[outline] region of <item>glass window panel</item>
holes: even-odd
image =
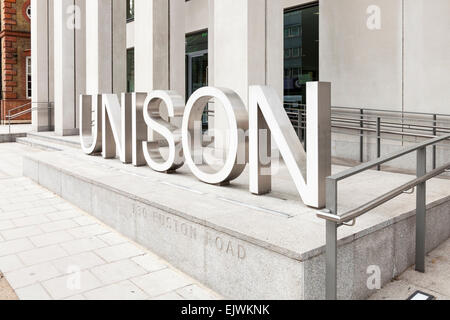
[[[305,118],[302,112],[306,103],[306,82],[319,81],[319,8],[318,3],[301,7],[287,11],[284,15],[284,33],[285,37],[284,42],[284,99],[286,111],[294,126],[303,143],[306,137],[305,122]]]
[[[284,90],[285,102],[289,103],[306,104],[306,81],[319,81],[319,8],[318,4],[314,4],[285,12],[284,17],[284,28],[285,32],[284,51],[284,69],[291,72],[285,71],[284,86]]]
[[[134,57],[135,51],[134,53],[134,48],[127,50],[127,91],[130,92],[134,92],[135,88],[135,78],[134,71],[135,67],[134,62]]]
[[[126,0],[127,2],[127,20],[133,20],[134,18],[134,0]]]

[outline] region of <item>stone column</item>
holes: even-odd
[[[185,96],[185,0],[135,0],[135,50],[135,91],[144,93],[156,90],[173,90],[183,97]],[[159,138],[158,134],[149,129],[149,139]],[[168,120],[163,110],[161,115],[164,119]],[[141,32],[138,30],[146,30],[146,32]],[[181,126],[181,122],[175,125]]]
[[[52,72],[53,68],[53,51],[49,49],[53,47],[53,32],[49,32],[53,29],[53,0],[32,0],[31,5],[32,10],[31,29],[32,65],[32,95],[33,107],[40,107],[32,111],[32,123],[33,131],[47,131],[52,130],[52,111],[48,108],[53,101],[53,76]]]
[[[126,2],[122,0],[90,0],[86,2],[86,88],[87,94],[119,93],[126,92]]]
[[[258,0],[211,0],[210,10],[212,17],[210,32],[211,40],[213,46],[210,61],[210,76],[214,81],[209,84],[219,87],[227,87],[237,92],[247,106],[248,104],[248,87],[252,85],[268,85],[276,89],[281,99],[283,94],[283,12],[282,1]],[[226,120],[221,108],[215,107],[216,147],[220,149],[224,142],[218,134],[225,129]]]
[[[170,88],[169,57],[169,1],[165,0],[135,0],[135,28],[136,32],[135,37],[135,88],[136,92],[148,92],[154,90],[166,90]]]
[[[135,0],[135,30],[137,31],[135,35],[135,86],[137,92],[146,92],[154,90],[166,90],[170,89],[176,91],[180,96],[185,96],[185,0]],[[138,30],[146,30],[144,33]]]
[[[185,33],[185,6],[186,8],[185,0],[170,0],[169,6],[170,14],[170,22],[169,26],[170,38],[170,61],[169,66],[170,78],[169,82],[171,91],[172,89],[184,98],[186,94],[186,76],[185,78],[186,66],[185,51],[186,47],[185,42],[186,42]]]
[[[80,95],[86,94],[86,31],[86,0],[75,0],[75,5],[80,9],[79,16],[79,24],[80,28],[75,29],[75,78],[76,92],[75,96],[76,102],[75,107],[75,113],[76,127],[79,128],[79,115]]]
[[[74,4],[74,0],[59,0],[54,2],[54,67],[55,93],[54,91],[55,101],[54,109],[55,115],[55,133],[61,136],[77,134],[75,112],[76,105],[75,86],[75,30],[77,27],[77,13]]]

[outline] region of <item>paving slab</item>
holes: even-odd
[[[143,289],[133,282],[137,277],[148,276],[163,269],[170,270],[171,274],[155,277],[152,284],[157,290],[173,294],[178,299],[186,299],[177,294],[174,282],[197,287],[212,299],[222,298],[195,280],[179,271],[166,261],[123,236],[100,221],[27,178],[21,177],[17,172],[22,171],[20,159],[24,152],[24,146],[16,144],[0,144],[0,169],[4,163],[16,163],[17,168],[0,177],[0,299],[42,300],[57,299],[80,300],[118,300],[127,299],[136,300],[149,299],[154,296],[146,292],[153,289],[147,284]],[[42,152],[27,147],[27,153]],[[17,199],[11,202],[7,199]]]

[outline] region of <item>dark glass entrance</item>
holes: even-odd
[[[286,110],[302,141],[305,141],[305,121],[306,87],[306,83],[312,81],[319,81],[319,6],[317,2],[309,5],[293,9],[287,10],[284,15],[284,101]]]
[[[208,31],[198,33],[189,35],[186,36],[186,100],[197,90],[208,85]],[[204,131],[208,130],[209,115],[209,111],[206,109],[202,119]]]

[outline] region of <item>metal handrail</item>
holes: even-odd
[[[8,119],[9,133],[10,135],[11,133],[11,120],[18,118],[23,115],[28,114],[35,110],[43,109],[44,108],[38,106],[42,104],[46,104],[48,105],[45,109],[49,110],[54,108],[51,106],[54,102],[29,102],[21,106],[16,107],[8,111],[8,116],[5,117]],[[11,115],[12,112],[23,108],[27,106],[30,105],[30,108],[27,109],[14,114],[15,115]],[[32,105],[39,105],[36,107],[32,107]]]
[[[26,104],[19,106],[9,110],[8,112],[9,114],[14,111],[21,109],[26,106],[29,105],[31,105],[32,102],[27,102]]]
[[[365,161],[365,150],[364,146],[366,138],[376,138],[376,157],[381,157],[382,142],[383,135],[389,135],[388,139],[401,140],[402,142],[406,138],[417,138],[424,139],[433,138],[450,133],[450,114],[439,114],[412,112],[402,112],[377,109],[373,109],[337,107],[332,107],[332,128],[337,130],[333,132],[358,136],[360,148],[359,159],[361,163]],[[307,114],[305,105],[294,103],[285,103],[284,105],[287,113],[300,139],[304,142],[306,134],[306,122]],[[433,146],[432,155],[432,168],[436,170],[437,164],[437,146]],[[374,135],[367,135],[372,132]]]
[[[397,152],[383,156],[378,159],[373,160],[350,169],[344,171],[327,178],[329,180],[335,181],[337,182],[363,172],[371,169],[377,166],[401,157],[408,154],[416,151],[420,149],[425,148],[446,140],[450,140],[450,135],[447,135],[428,140],[413,146],[411,146]]]
[[[433,113],[413,112],[408,111],[408,112],[399,111],[382,109],[375,109],[370,108],[370,109],[363,108],[351,107],[333,106],[332,109],[351,110],[357,111],[362,110],[372,112],[395,113],[394,114],[416,115],[427,116],[435,116],[433,115],[439,116],[450,117],[450,115],[448,114]]]
[[[413,189],[419,185],[440,175],[450,169],[450,163],[440,167],[421,177],[407,183],[355,209],[349,211],[341,215],[335,215],[327,213],[328,211],[321,212],[317,214],[318,217],[327,220],[335,222],[339,224],[344,224],[348,222],[352,221],[359,217],[388,202],[403,194],[407,191]]]
[[[446,172],[450,169],[450,162],[428,173],[426,172],[427,155],[426,148],[450,139],[450,134],[432,139],[379,158],[349,169],[334,175],[327,178],[326,183],[326,210],[316,213],[319,218],[326,220],[326,298],[330,300],[337,300],[337,231],[339,227],[344,226],[351,221],[355,224],[357,218],[365,214],[399,196],[409,190],[416,188],[416,259],[416,271],[425,272],[425,240],[426,234],[425,230],[426,220],[426,182]],[[340,215],[338,212],[338,182],[374,168],[393,160],[414,152],[417,152],[417,178],[357,208]]]

